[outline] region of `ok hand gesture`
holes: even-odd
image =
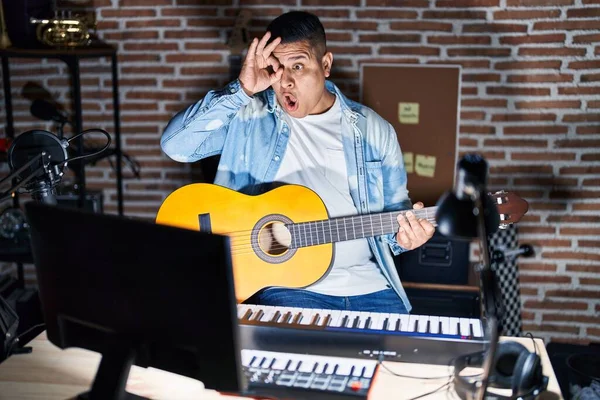
[[[240,73],[239,77],[243,90],[250,96],[266,89],[274,83],[281,79],[283,71],[278,60],[272,54],[273,50],[278,46],[281,41],[279,37],[275,39],[267,46],[265,45],[271,36],[271,32],[267,32],[260,40],[254,38],[249,47],[248,52]]]

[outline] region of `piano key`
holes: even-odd
[[[399,319],[400,321],[400,331],[404,331],[406,332],[411,331],[409,323],[410,319],[408,315],[400,315]]]
[[[358,328],[361,329],[367,329],[366,325],[367,321],[369,318],[371,313],[367,312],[359,312],[358,315],[359,321]]]
[[[369,363],[365,368],[365,373],[364,371],[363,377],[368,378],[372,378],[374,374],[377,364],[375,363]]]
[[[471,336],[471,327],[469,319],[465,318],[460,318],[459,320],[460,330],[460,334],[463,336]]]
[[[449,333],[452,335],[456,335],[460,334],[459,329],[459,318],[454,317],[450,317],[449,320]]]
[[[429,332],[433,334],[438,334],[440,333],[439,328],[440,330],[440,318],[436,316],[430,316],[429,320],[430,322],[430,327]]]
[[[416,326],[418,319],[419,316],[417,315],[412,314],[409,316],[408,327],[407,331],[412,332],[416,332]]]
[[[428,331],[428,325],[429,317],[424,315],[417,315],[418,327],[417,331],[420,333],[427,333]]]
[[[350,375],[353,365],[352,365],[350,360],[346,362],[342,362],[338,363],[338,367],[336,371],[335,372],[336,375],[346,376]]]
[[[478,338],[482,338],[484,337],[482,328],[481,321],[476,319],[471,319],[471,325],[473,329],[473,331],[474,337]]]
[[[272,369],[277,370],[281,370],[286,369],[286,367],[288,363],[290,360],[282,355],[281,356],[277,356],[274,363],[271,367]]]
[[[445,334],[450,334],[450,318],[448,317],[440,317],[440,320],[442,328],[442,333]]]

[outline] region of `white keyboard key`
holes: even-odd
[[[473,329],[474,337],[479,338],[483,338],[483,330],[482,325],[480,320],[476,319],[470,319],[470,322]]]
[[[449,334],[453,335],[457,335],[459,334],[458,329],[459,322],[459,318],[454,317],[450,317],[449,322]]]
[[[450,334],[450,318],[448,317],[440,317],[440,319],[442,327],[442,334]]]
[[[439,333],[440,318],[436,316],[432,316],[429,318],[430,322],[430,333],[435,334],[439,334],[440,332]]]
[[[460,328],[460,332],[461,336],[471,336],[470,328],[471,328],[470,322],[469,319],[465,318],[460,318],[459,320]]]

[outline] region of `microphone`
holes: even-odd
[[[19,135],[13,142],[8,152],[8,161],[10,169],[16,172],[12,174],[22,182],[16,187],[23,186],[29,192],[34,200],[48,204],[57,204],[55,188],[64,174],[63,170],[66,165],[68,142],[47,131],[39,130],[30,130]]]
[[[55,188],[61,180],[68,162],[96,157],[104,152],[109,148],[111,141],[110,134],[103,129],[93,128],[81,132],[68,139],[64,139],[44,130],[30,130],[19,135],[12,143],[8,151],[8,163],[12,173],[0,181],[0,185],[15,178],[20,182],[7,191],[0,193],[0,201],[13,197],[19,188],[24,187],[36,201],[53,205],[57,204]],[[92,153],[69,158],[67,151],[70,142],[90,132],[98,132],[103,134],[107,140],[104,147]]]
[[[30,109],[31,114],[37,118],[42,120],[55,121],[59,123],[64,124],[68,122],[68,118],[62,113],[58,109],[54,104],[46,100],[40,99],[35,99],[32,103]]]

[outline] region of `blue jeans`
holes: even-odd
[[[406,308],[401,300],[393,289],[387,289],[363,295],[351,296],[333,296],[321,294],[302,289],[268,288],[263,291],[256,296],[256,302],[261,305],[291,307],[324,309],[356,311],[377,312],[407,314]]]

